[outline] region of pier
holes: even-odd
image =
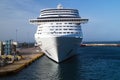
[[[28,66],[30,64],[37,59],[43,56],[45,54],[43,53],[38,50],[33,48],[28,48],[30,49],[24,49],[20,50],[22,53],[21,57],[22,55],[22,59],[18,61],[15,61],[14,63],[1,67],[0,68],[0,76],[4,76],[16,73]]]
[[[87,46],[85,47],[96,46],[110,46],[113,47],[111,46],[116,47],[120,47],[120,44],[81,44],[80,46],[84,47]]]

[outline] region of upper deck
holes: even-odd
[[[65,17],[63,16],[74,17],[79,17],[79,15],[78,10],[74,9],[45,9],[47,10],[42,10],[40,16],[38,17],[53,17],[62,16]]]
[[[57,9],[47,9],[41,10],[40,16],[36,19],[30,19],[30,23],[33,24],[39,24],[47,22],[66,22],[77,23],[81,24],[79,23],[84,23],[88,22],[88,19],[81,19],[81,16],[80,18],[79,13],[77,9],[64,9],[60,4],[59,6],[58,4]]]

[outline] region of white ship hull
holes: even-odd
[[[49,37],[47,38],[43,37],[41,38],[37,41],[41,41],[41,46],[40,47],[43,51],[48,57],[56,62],[61,62],[77,54],[77,49],[81,42],[82,38],[68,37]]]
[[[37,44],[43,51],[48,57],[57,62],[61,62],[77,54],[77,48],[79,47],[82,40],[82,33],[81,26],[80,24],[88,22],[88,19],[84,19],[79,16],[79,13],[77,9],[67,9],[63,8],[63,6],[59,4],[57,7],[58,8],[46,9],[41,10],[40,15],[37,19],[30,19],[30,23],[33,24],[37,24],[38,26],[37,30],[35,34],[35,39]]]

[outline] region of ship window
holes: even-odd
[[[62,32],[59,32],[59,34],[62,34]]]
[[[58,24],[63,24],[61,23],[55,23]]]
[[[66,30],[68,29],[64,29],[62,30]]]
[[[75,30],[73,29],[68,29],[71,30]]]
[[[55,29],[50,29],[52,31]]]
[[[67,24],[66,22],[65,24]]]

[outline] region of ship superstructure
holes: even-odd
[[[80,44],[82,40],[83,36],[82,37],[81,23],[85,23],[88,22],[88,19],[81,19],[81,18],[77,9],[66,9],[64,8],[60,5],[58,5],[56,9],[45,9],[41,10],[40,16],[36,19],[30,19],[30,23],[33,24],[37,24],[38,26],[37,30],[35,34],[35,39],[37,44],[43,51],[48,57],[57,62],[61,62],[77,54],[77,47],[81,45]]]

